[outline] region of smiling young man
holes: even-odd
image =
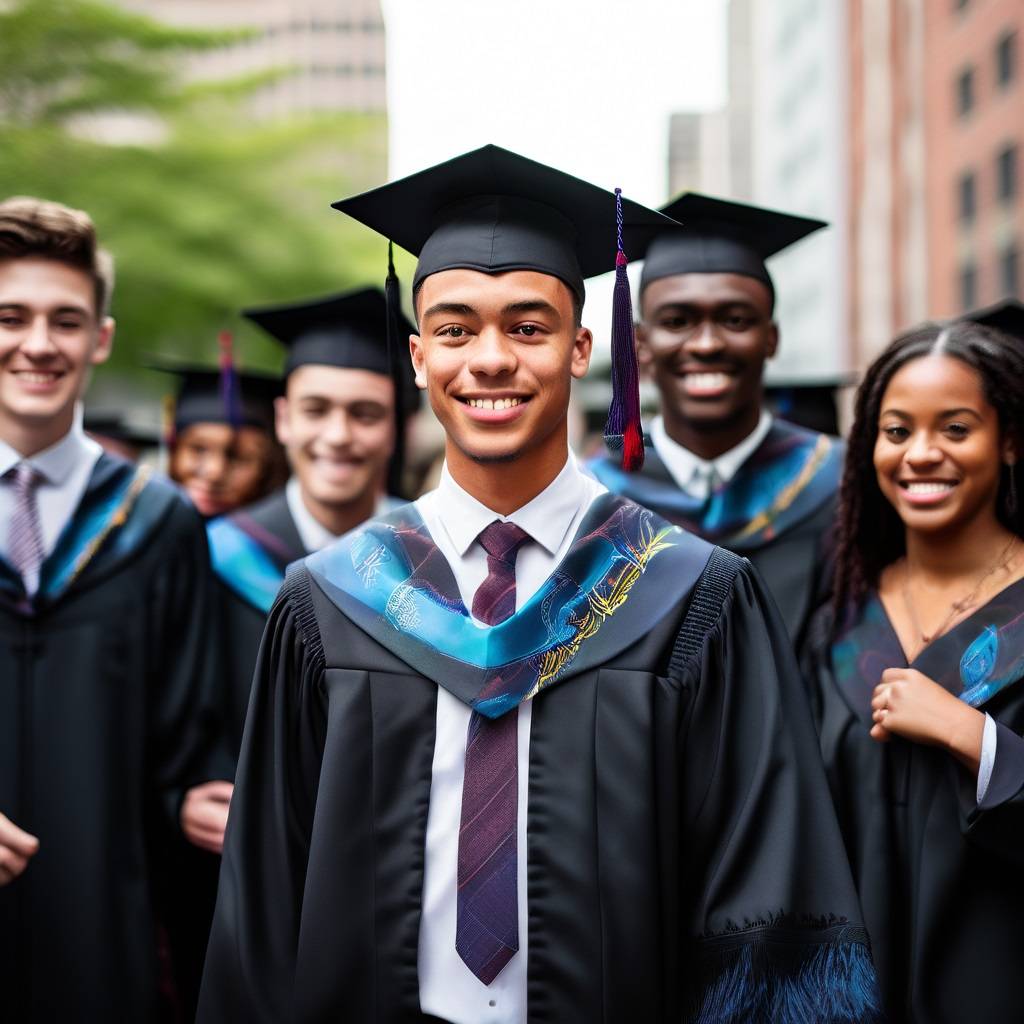
[[[155,856],[174,832],[184,790],[198,778],[205,740],[201,726],[211,671],[207,655],[208,577],[206,544],[201,522],[176,489],[124,460],[105,454],[81,429],[80,400],[91,369],[109,357],[115,325],[107,313],[112,285],[112,261],[97,246],[93,225],[86,214],[41,199],[19,198],[0,203],[0,982],[5,1020],[155,1020],[159,1001],[154,882]]]
[[[775,294],[764,260],[825,225],[821,222],[687,192],[662,210],[684,225],[659,235],[648,248],[640,286],[640,318],[637,329],[638,358],[658,389],[661,413],[651,424],[644,468],[639,474],[622,474],[613,455],[592,463],[593,472],[609,489],[627,496],[686,529],[749,558],[764,578],[795,641],[800,642],[806,621],[828,589],[829,547],[842,463],[842,445],[835,439],[773,418],[765,406],[763,376],[766,363],[777,353],[780,331],[773,318]]]
[[[246,311],[245,315],[287,348],[283,395],[275,400],[276,434],[286,452],[293,473],[285,487],[259,502],[208,524],[212,563],[219,582],[218,597],[228,693],[227,733],[233,753],[238,751],[258,648],[268,613],[290,563],[324,547],[374,515],[396,506],[400,500],[387,493],[401,488],[401,458],[395,459],[397,429],[418,406],[418,392],[405,359],[396,383],[387,353],[387,312],[383,292],[371,288],[301,303]],[[403,316],[401,326],[403,339],[414,329]]]
[[[612,495],[579,469],[567,446],[570,385],[587,371],[594,339],[581,322],[585,279],[614,265],[615,195],[497,147],[489,146],[336,205],[420,256],[413,285],[418,326],[409,344],[417,380],[446,431],[446,464],[438,489],[291,568],[269,620],[256,670],[200,1004],[200,1020],[501,1023],[811,1020],[821,1006],[834,1021],[872,1020],[872,970],[787,639],[748,568],[627,500]],[[655,212],[622,200],[621,234],[628,247],[665,224]]]

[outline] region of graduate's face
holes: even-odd
[[[277,433],[305,495],[314,501],[329,507],[342,507],[380,490],[394,446],[394,386],[387,376],[366,370],[319,365],[303,365],[288,376],[286,395],[275,402]]]
[[[1011,444],[1001,438],[997,412],[985,398],[979,374],[960,359],[938,354],[917,358],[899,369],[891,379],[882,398],[873,460],[880,489],[909,530],[928,532],[956,531],[974,521],[994,519],[1002,462],[1015,459]]]
[[[46,432],[58,420],[65,432],[71,425],[75,403],[85,389],[89,369],[109,358],[114,330],[113,320],[98,316],[93,282],[85,272],[55,261],[38,257],[0,261],[0,420],[18,430],[23,436],[34,431]]]
[[[566,424],[572,378],[582,378],[589,365],[593,337],[587,329],[576,326],[571,289],[555,277],[532,271],[514,271],[493,275],[458,268],[427,276],[418,294],[419,335],[412,336],[410,344],[418,386],[427,390],[432,408],[446,431],[450,446],[477,463],[510,461],[532,451],[550,448],[553,456],[566,448]]]
[[[242,426],[237,430],[226,424],[210,422],[193,424],[182,429],[175,440],[169,468],[171,477],[182,485],[199,513],[207,518],[228,513],[261,497],[270,469],[273,456],[272,443],[265,431],[253,426]]]
[[[638,361],[652,378],[660,394],[663,414],[711,431],[727,426],[761,408],[764,363],[775,355],[779,334],[772,320],[771,293],[762,282],[745,275],[726,273],[687,273],[655,280],[646,287],[641,297],[641,321],[637,329]]]

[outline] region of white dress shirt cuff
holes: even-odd
[[[986,713],[977,782],[976,801],[980,805],[984,798],[990,782],[993,770],[996,753],[998,734],[995,722],[990,715]]]

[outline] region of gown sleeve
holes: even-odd
[[[216,736],[218,654],[211,627],[211,585],[205,532],[196,513],[182,501],[175,504],[161,532],[162,561],[147,594],[149,619],[147,665],[150,699],[149,726],[152,739],[152,782],[162,807],[164,820],[174,836],[180,835],[178,813],[187,788],[207,779],[206,765]]]
[[[1019,838],[1024,832],[1024,738],[1007,724],[996,719],[997,740],[995,757],[987,789],[979,805],[977,800],[973,779],[957,766],[958,795],[960,808],[961,830],[968,842],[976,844],[1001,857],[1009,859],[1024,867],[1024,849]]]
[[[303,890],[324,739],[323,681],[324,659],[317,626],[309,607],[307,572],[299,565],[292,570],[270,614],[258,656],[226,836],[217,899],[200,996],[198,1021],[213,1024],[228,1021],[277,1022],[291,1019],[291,1003]]]
[[[717,623],[706,636],[701,653],[684,669],[684,682],[693,694],[692,710],[682,727],[684,877],[684,905],[688,911],[688,1020],[699,1022],[871,1021],[880,1019],[877,985],[856,894],[827,787],[804,688],[781,618],[752,567],[743,563]]]

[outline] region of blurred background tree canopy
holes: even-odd
[[[190,82],[184,73],[188,56],[239,41],[246,32],[180,29],[96,0],[0,0],[0,196],[30,193],[87,210],[96,222],[101,241],[116,256],[117,274],[113,312],[119,323],[112,364],[129,374],[144,353],[159,352],[216,364],[216,333],[225,326],[239,331],[240,361],[244,367],[277,369],[282,352],[236,318],[241,307],[308,297],[383,278],[384,254],[378,238],[328,208],[331,201],[382,181],[386,171],[386,127],[383,113],[307,114],[278,121],[253,117],[247,101],[267,81],[268,73],[211,82]],[[288,75],[287,66],[268,75]]]

